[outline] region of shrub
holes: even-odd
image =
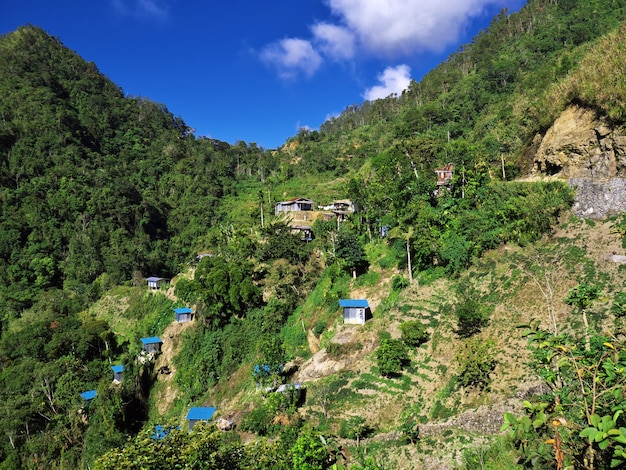
[[[249,413],[243,417],[240,427],[240,430],[252,432],[260,436],[266,435],[270,432],[271,426],[271,421],[273,417],[269,410],[265,406],[261,406],[254,409]]]
[[[346,420],[343,420],[339,431],[339,437],[346,439],[354,439],[358,440],[370,436],[373,432],[373,428],[365,422],[365,418],[358,416],[353,416]]]
[[[392,289],[395,291],[399,291],[409,286],[409,280],[404,277],[405,276],[398,275],[394,275],[392,278],[391,285],[392,283]]]
[[[402,335],[402,339],[406,345],[410,347],[416,348],[418,347],[429,339],[429,335],[426,331],[426,327],[419,321],[411,320],[400,324],[400,330]]]
[[[494,351],[496,342],[491,339],[485,340],[481,338],[475,337],[466,341],[458,351],[456,356],[456,360],[459,365],[459,379],[458,383],[463,387],[468,387],[473,386],[482,389],[486,388],[490,382],[490,374],[494,370],[496,363]]]
[[[342,344],[334,342],[331,342],[327,345],[326,350],[327,354],[333,358],[337,358],[338,357],[343,353],[345,352],[345,348]]]
[[[321,320],[317,321],[312,330],[315,337],[319,337],[324,330],[326,329],[327,325],[325,321]]]
[[[329,459],[329,453],[326,447],[324,437],[312,431],[301,433],[290,451],[292,458],[293,468],[297,470],[321,470],[327,467]]]
[[[483,327],[487,325],[489,316],[489,308],[484,302],[483,295],[468,281],[459,284],[457,288],[457,294],[459,298],[459,303],[455,306],[454,311],[457,318],[458,335],[464,338],[472,336],[480,332]]]
[[[611,310],[615,315],[616,317],[620,318],[626,316],[626,292],[620,292],[615,294]]]
[[[400,427],[399,430],[402,434],[411,444],[415,444],[419,437],[419,427],[417,422],[414,418],[410,418],[403,423]]]
[[[408,348],[402,341],[389,338],[382,338],[381,341],[380,346],[376,352],[377,364],[382,375],[387,376],[393,376],[398,374],[402,369],[405,363],[409,361],[408,354]]]

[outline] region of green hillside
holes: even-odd
[[[626,37],[626,1],[531,0],[517,14],[502,13],[477,37],[400,95],[352,106],[314,131],[303,129],[277,150],[198,137],[162,104],[127,95],[97,70],[43,30],[29,25],[0,38],[0,362],[0,429],[6,438],[0,449],[0,468],[221,468],[270,469],[513,468],[613,468],[626,462],[623,394],[626,346],[623,342],[626,288],[623,265],[606,259],[623,251],[626,220],[622,214],[603,221],[580,220],[569,212],[575,195],[564,180],[529,178],[535,141],[570,104],[593,110],[618,130],[626,123],[624,72]],[[328,209],[312,212],[296,224],[310,226],[314,235],[309,241],[293,228],[296,219],[273,214],[276,202],[307,197],[316,206],[348,199],[359,209],[339,223]],[[229,432],[200,424],[189,434],[185,417],[190,407],[215,406],[218,414],[235,425]],[[372,319],[361,326],[343,325],[339,299],[369,299]],[[160,337],[163,351],[153,357],[141,352],[141,337]],[[194,323],[174,323],[174,307],[193,307]],[[278,384],[300,383],[303,394],[274,392]],[[156,291],[147,289],[147,277],[172,280]],[[124,381],[113,382],[112,365],[124,365]],[[435,170],[448,166],[452,173],[438,183]],[[94,390],[96,397],[87,401],[79,394]],[[158,424],[166,434],[152,437]]]

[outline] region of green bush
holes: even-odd
[[[242,421],[239,427],[242,431],[252,432],[260,436],[263,436],[269,434],[271,429],[271,421],[274,417],[268,408],[261,406],[254,409],[243,417]]]
[[[426,331],[426,327],[420,321],[410,320],[412,321],[407,321],[400,324],[400,329],[403,342],[409,347],[416,348],[418,347],[429,339],[429,335]]]
[[[327,326],[326,322],[322,320],[318,320],[320,321],[317,321],[312,330],[315,337],[319,337],[325,330]]]
[[[399,275],[394,275],[392,278],[391,285],[392,283],[392,289],[395,291],[399,291],[409,286],[409,280],[404,277],[405,276]]]
[[[353,416],[346,420],[343,420],[339,430],[339,437],[346,439],[361,439],[370,436],[374,431],[372,427],[366,423],[366,419],[361,416]]]
[[[408,352],[408,348],[402,341],[389,338],[382,338],[380,345],[376,353],[377,364],[379,368],[380,372],[383,376],[394,376],[400,373],[405,363],[409,361]]]
[[[464,281],[459,284],[457,288],[457,294],[459,301],[454,308],[454,312],[457,318],[457,332],[460,337],[466,338],[479,333],[488,322],[490,311],[489,306],[486,304],[483,296],[478,289],[473,286],[469,281]]]
[[[338,357],[345,352],[345,348],[342,344],[334,342],[330,342],[326,347],[326,351],[329,356],[333,358],[337,358]]]
[[[292,458],[293,468],[296,470],[322,470],[328,467],[329,457],[329,453],[325,443],[325,437],[313,431],[309,431],[301,433],[290,451]]]
[[[419,437],[419,426],[417,420],[414,418],[410,418],[400,425],[399,430],[402,434],[411,444],[415,444]]]
[[[615,315],[616,317],[621,318],[626,316],[626,292],[620,292],[615,294],[611,310]]]
[[[456,354],[456,360],[459,365],[459,371],[458,383],[463,387],[476,387],[482,389],[486,388],[489,384],[491,380],[490,375],[493,371],[496,365],[495,354],[495,341],[491,339],[485,339],[474,337],[466,341]]]

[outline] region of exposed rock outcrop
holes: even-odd
[[[576,216],[593,219],[601,219],[614,214],[626,212],[626,179],[622,178],[613,178],[607,181],[597,181],[587,178],[573,178],[568,181],[569,185],[576,189],[576,195],[574,204],[572,209]]]
[[[534,158],[534,172],[557,176],[564,179],[577,178],[591,178],[595,180],[605,180],[618,177],[626,177],[626,133],[623,129],[612,127],[603,117],[599,117],[594,111],[576,106],[571,106],[562,113],[543,137]]]
[[[613,214],[626,211],[626,130],[613,126],[595,112],[578,106],[571,106],[562,113],[543,137],[537,137],[533,142],[534,159],[533,170],[535,174],[541,174],[567,179],[569,184],[576,189],[576,195],[573,212],[580,217],[600,219]]]

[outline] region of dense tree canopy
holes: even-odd
[[[133,361],[136,335],[160,333],[172,306],[166,296],[131,298],[147,275],[171,277],[193,264],[193,275],[178,280],[175,292],[180,301],[196,306],[199,322],[182,335],[175,380],[185,404],[199,398],[246,364],[269,365],[274,373],[309,341],[303,320],[294,316],[327,266],[320,304],[336,306],[347,273],[364,274],[370,268],[366,248],[383,236],[394,268],[409,270],[409,277],[427,271],[457,277],[481,254],[504,243],[527,244],[543,236],[573,199],[565,183],[511,182],[528,167],[528,144],[571,102],[584,103],[618,123],[624,123],[624,89],[618,78],[623,69],[625,1],[532,0],[516,14],[500,13],[484,31],[400,95],[348,107],[316,130],[302,129],[281,148],[269,151],[247,142],[231,144],[194,135],[183,120],[149,99],[128,96],[90,64],[37,27],[27,26],[0,38],[0,362],[1,433],[7,437],[0,450],[4,467],[86,467],[98,459],[100,469],[145,461],[145,468],[167,461],[191,468],[212,458],[214,467],[255,468],[246,448],[217,436],[212,429],[199,432],[197,441],[184,441],[180,432],[170,435],[182,454],[175,455],[139,431],[148,419],[151,370]],[[271,216],[271,207],[278,197],[350,198],[360,210],[344,223],[317,221],[312,242],[293,234],[289,224]],[[330,465],[329,449],[319,433],[287,425],[274,443],[258,443],[268,466],[318,468]],[[470,289],[458,292],[457,319],[461,337],[478,334],[489,316],[482,297]],[[376,355],[380,372],[392,380],[408,362],[405,343],[384,337]],[[463,386],[486,385],[495,363],[475,339],[465,368]],[[123,283],[130,307],[103,320],[88,309],[103,293]],[[579,364],[608,364],[607,349],[620,350],[588,337],[586,351],[566,359]],[[127,378],[119,389],[111,386],[110,363],[126,358]],[[403,339],[414,348],[429,337],[418,325],[405,324]],[[453,177],[438,186],[434,169],[453,164]],[[596,437],[602,423],[599,416],[584,423],[587,435]],[[575,380],[564,373],[561,396],[573,393]],[[97,398],[86,405],[78,393],[97,389]],[[621,460],[619,442],[606,438],[613,457]],[[552,350],[568,344],[561,338],[548,338]],[[613,311],[622,312],[622,296],[616,296]],[[122,335],[120,322],[137,323]],[[125,448],[106,454],[132,436]],[[155,455],[139,455],[146,444]],[[208,255],[195,265],[198,250]],[[585,307],[572,297],[586,320]],[[609,403],[599,411],[608,417]]]

